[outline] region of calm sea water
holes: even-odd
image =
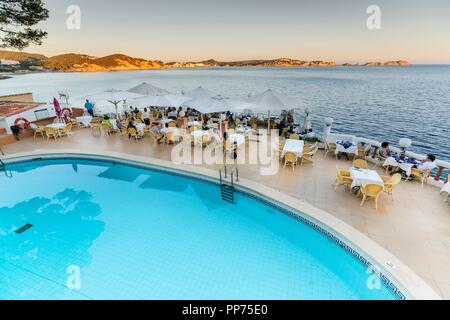
[[[37,100],[50,101],[58,90],[67,90],[74,97],[111,88],[126,89],[145,81],[177,93],[200,86],[226,96],[246,96],[250,93],[255,94],[270,88],[278,90],[297,98],[313,110],[313,125],[317,131],[321,132],[325,117],[332,117],[335,121],[333,131],[389,141],[395,145],[401,137],[410,137],[413,141],[412,150],[423,153],[434,153],[441,159],[450,160],[449,124],[450,120],[450,66],[436,66],[346,68],[342,67],[330,68],[219,68],[188,70],[136,71],[112,73],[48,73],[24,75],[0,81],[0,95],[21,92],[33,92]]]

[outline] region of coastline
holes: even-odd
[[[354,65],[314,66],[287,65],[271,66],[208,66],[186,67],[172,67],[152,68],[136,69],[134,68],[118,70],[94,70],[90,71],[80,70],[54,70],[46,69],[39,71],[23,71],[11,73],[4,75],[0,74],[0,80],[10,79],[14,76],[31,74],[52,73],[115,73],[135,71],[149,71],[172,70],[193,70],[198,69],[202,70],[211,69],[274,69],[293,68],[312,69],[335,68],[366,68],[370,69],[383,68],[404,68],[418,66],[411,64],[409,65],[400,65],[378,66]]]

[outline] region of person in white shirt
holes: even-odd
[[[142,119],[147,126],[151,125],[150,124],[150,113],[147,108],[144,108],[144,110],[142,114]]]
[[[436,158],[434,155],[430,154],[428,154],[426,159],[422,161],[419,165],[413,166],[415,167],[419,170],[424,171],[436,167],[436,163],[435,162]]]

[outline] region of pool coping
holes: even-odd
[[[379,268],[383,282],[388,285],[394,287],[393,291],[400,290],[400,296],[404,295],[406,299],[427,300],[438,300],[442,299],[427,283],[396,257],[362,233],[330,214],[300,199],[295,198],[269,187],[248,179],[241,178],[234,184],[238,191],[254,196],[293,214],[304,222],[310,222],[311,226],[319,226],[318,231],[330,237],[344,249],[348,251],[362,261]],[[38,150],[1,157],[6,164],[12,162],[32,160],[37,158],[42,159],[62,158],[60,157],[95,159],[120,162],[157,169],[164,171],[186,175],[215,183],[219,183],[218,171],[197,166],[177,164],[170,161],[124,153],[104,151],[78,150]]]

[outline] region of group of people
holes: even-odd
[[[428,154],[425,159],[421,161],[414,165],[412,167],[422,171],[428,170],[433,168],[436,167],[436,159],[435,155],[431,154]],[[388,142],[382,142],[381,147],[378,151],[378,155],[382,158],[388,158],[394,156],[395,154],[391,149],[390,143]],[[402,169],[398,168],[397,168],[396,172],[400,171]]]

